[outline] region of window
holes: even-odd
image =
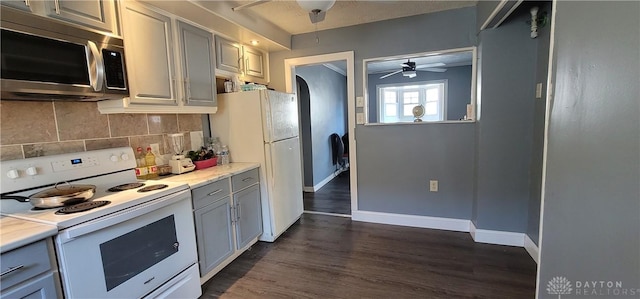
[[[410,122],[414,121],[413,108],[418,105],[423,105],[425,113],[421,119],[425,121],[441,121],[446,120],[446,110],[447,80],[439,80],[435,81],[430,81],[402,84],[377,85],[379,119],[380,123]]]

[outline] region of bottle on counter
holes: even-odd
[[[148,170],[146,166],[145,155],[143,152],[142,147],[137,147],[136,152],[136,167],[135,171],[137,179],[143,180],[147,180]]]
[[[148,170],[147,179],[153,179],[158,177],[158,171],[156,163],[155,155],[152,152],[151,147],[147,147],[147,152],[145,156],[145,162]]]
[[[220,157],[221,161],[220,165],[225,165],[230,163],[229,154],[229,150],[227,146],[228,145],[222,145],[221,148],[221,155]]]

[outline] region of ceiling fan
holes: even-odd
[[[335,4],[336,0],[296,0],[296,1],[300,7],[309,12],[310,21],[314,24],[322,21],[325,19],[326,11],[328,10]],[[237,11],[264,3],[274,1],[272,0],[254,0],[252,2],[235,7],[232,8],[233,11]]]
[[[401,64],[402,69],[389,73],[380,77],[380,79],[383,79],[399,73],[406,77],[413,78],[417,76],[416,71],[418,69],[426,71],[435,72],[444,72],[448,69],[444,68],[437,68],[446,64],[442,63],[433,63],[422,65],[416,66],[416,63],[411,61],[408,59],[406,63]]]

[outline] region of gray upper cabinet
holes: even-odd
[[[242,56],[242,45],[238,43],[216,36],[215,43],[216,41],[216,65],[219,70],[221,70],[240,74],[242,71],[242,65],[243,61]]]
[[[2,0],[0,4],[15,8],[25,11],[31,12],[32,11],[31,2],[30,0]]]
[[[186,105],[206,106],[216,106],[216,94],[215,75],[213,66],[215,62],[214,45],[213,37],[212,33],[180,21],[177,24],[180,49],[180,58],[182,74],[184,95]]]
[[[147,104],[177,105],[176,84],[173,62],[173,45],[171,23],[170,18],[131,1],[126,1],[122,11],[123,17],[123,32],[125,47],[125,56],[130,86],[130,103]]]
[[[258,49],[216,36],[216,67],[224,75],[240,75],[240,80],[268,84],[267,66],[268,62],[268,55],[264,52]]]
[[[262,233],[262,218],[259,185],[256,184],[233,194],[234,202],[236,206],[237,228],[237,248],[242,248],[248,245],[251,241]]]
[[[118,35],[116,11],[116,5],[114,0],[85,0],[81,1],[73,0],[50,0],[45,2],[45,12],[47,16],[106,32],[112,33]]]
[[[243,49],[244,57],[244,65],[245,75],[247,76],[259,78],[265,78],[265,54],[261,51],[257,49],[246,46],[245,45]]]

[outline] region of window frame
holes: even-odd
[[[400,83],[380,84],[376,85],[377,101],[376,99],[378,123],[383,124],[390,124],[408,122],[414,122],[414,115],[405,116],[403,112],[405,104],[404,101],[404,97],[399,97],[398,95],[410,92],[419,91],[419,96],[418,102],[416,105],[421,104],[426,108],[427,99],[426,94],[429,85],[442,85],[441,93],[442,97],[439,101],[439,110],[438,114],[442,118],[438,120],[430,120],[427,122],[442,122],[447,120],[447,113],[448,79],[440,79],[438,80],[434,80],[411,82]],[[384,102],[384,89],[394,87],[399,89],[396,91],[396,121],[386,122],[384,121],[386,117],[385,114],[386,111],[385,106],[389,104]],[[416,88],[404,90],[402,89],[407,86],[416,86]]]

